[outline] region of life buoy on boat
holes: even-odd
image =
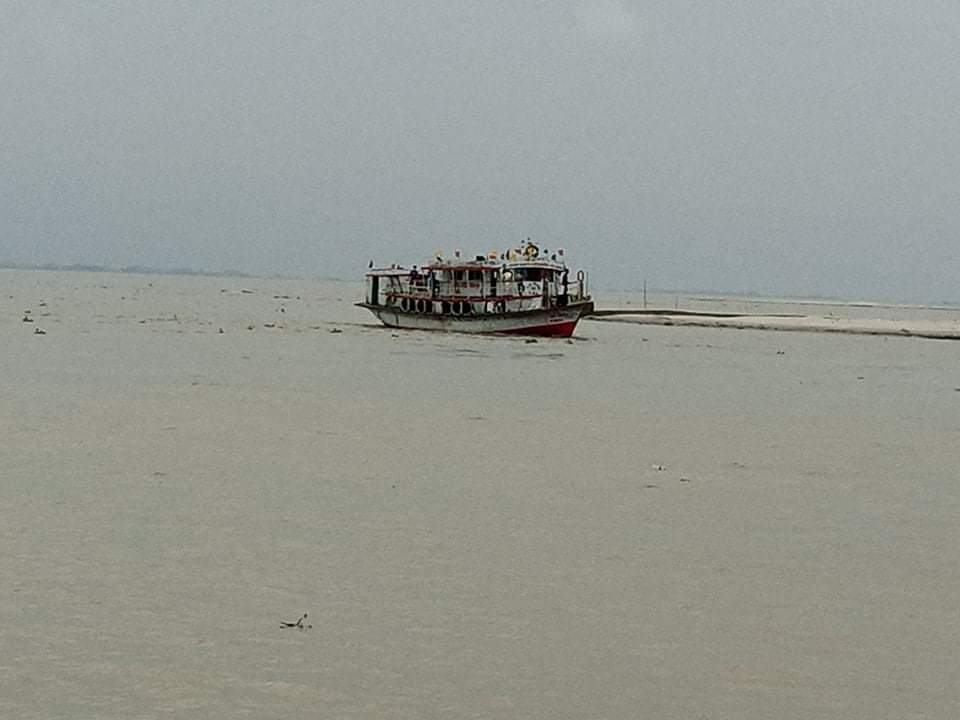
[[[524,255],[529,259],[536,259],[539,255],[539,248],[533,242],[528,242],[524,250]]]
[[[405,312],[410,312],[410,302],[409,298],[402,298],[400,303],[401,309]]]
[[[420,299],[416,301],[416,311],[419,313],[424,313],[426,309],[426,304],[424,300]]]
[[[460,315],[462,311],[462,302],[456,301],[451,304],[451,310],[452,314],[456,315]]]

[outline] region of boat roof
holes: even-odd
[[[448,260],[435,260],[426,264],[408,267],[398,266],[387,268],[375,268],[368,271],[366,275],[406,275],[414,270],[418,272],[435,271],[485,271],[510,270],[528,268],[550,269],[557,271],[564,271],[567,267],[564,262],[543,258],[520,258],[512,260],[500,257],[495,259],[471,260],[458,259]]]
[[[513,260],[500,258],[496,259],[490,259],[467,261],[460,259],[434,261],[422,267],[428,270],[489,270],[522,268],[526,267],[562,269],[566,266],[561,262],[542,259],[520,258]]]

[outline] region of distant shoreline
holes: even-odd
[[[253,275],[234,270],[213,271],[184,268],[172,268],[168,269],[143,266],[127,266],[119,268],[93,264],[78,263],[68,264],[45,263],[37,264],[0,262],[0,269],[9,270],[107,273],[130,274],[220,277],[251,278],[258,277]]]
[[[947,311],[960,311],[960,304],[953,304],[944,302],[933,304],[906,302],[901,303],[895,302],[814,298],[789,298],[754,296],[732,296],[691,294],[688,299],[692,302],[708,302],[723,303],[736,302],[744,304],[771,305],[799,305],[833,307],[852,307],[869,309],[874,308],[890,308]]]
[[[46,263],[40,264],[14,263],[0,263],[0,270],[10,270],[34,272],[71,272],[148,275],[153,276],[173,276],[272,280],[321,280],[329,282],[350,282],[341,278],[329,277],[317,277],[313,278],[285,275],[258,275],[230,269],[220,271],[183,268],[158,268],[143,266],[114,267],[83,263],[65,264]]]

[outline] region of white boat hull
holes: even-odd
[[[567,337],[572,335],[578,321],[583,314],[592,311],[593,302],[578,302],[566,306],[509,313],[460,316],[404,312],[396,308],[359,303],[359,306],[369,309],[385,326],[401,329],[490,334],[499,333]]]

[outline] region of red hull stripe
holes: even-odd
[[[577,324],[577,320],[569,321],[537,326],[533,326],[501,331],[504,334],[533,335],[561,337],[571,337]]]

